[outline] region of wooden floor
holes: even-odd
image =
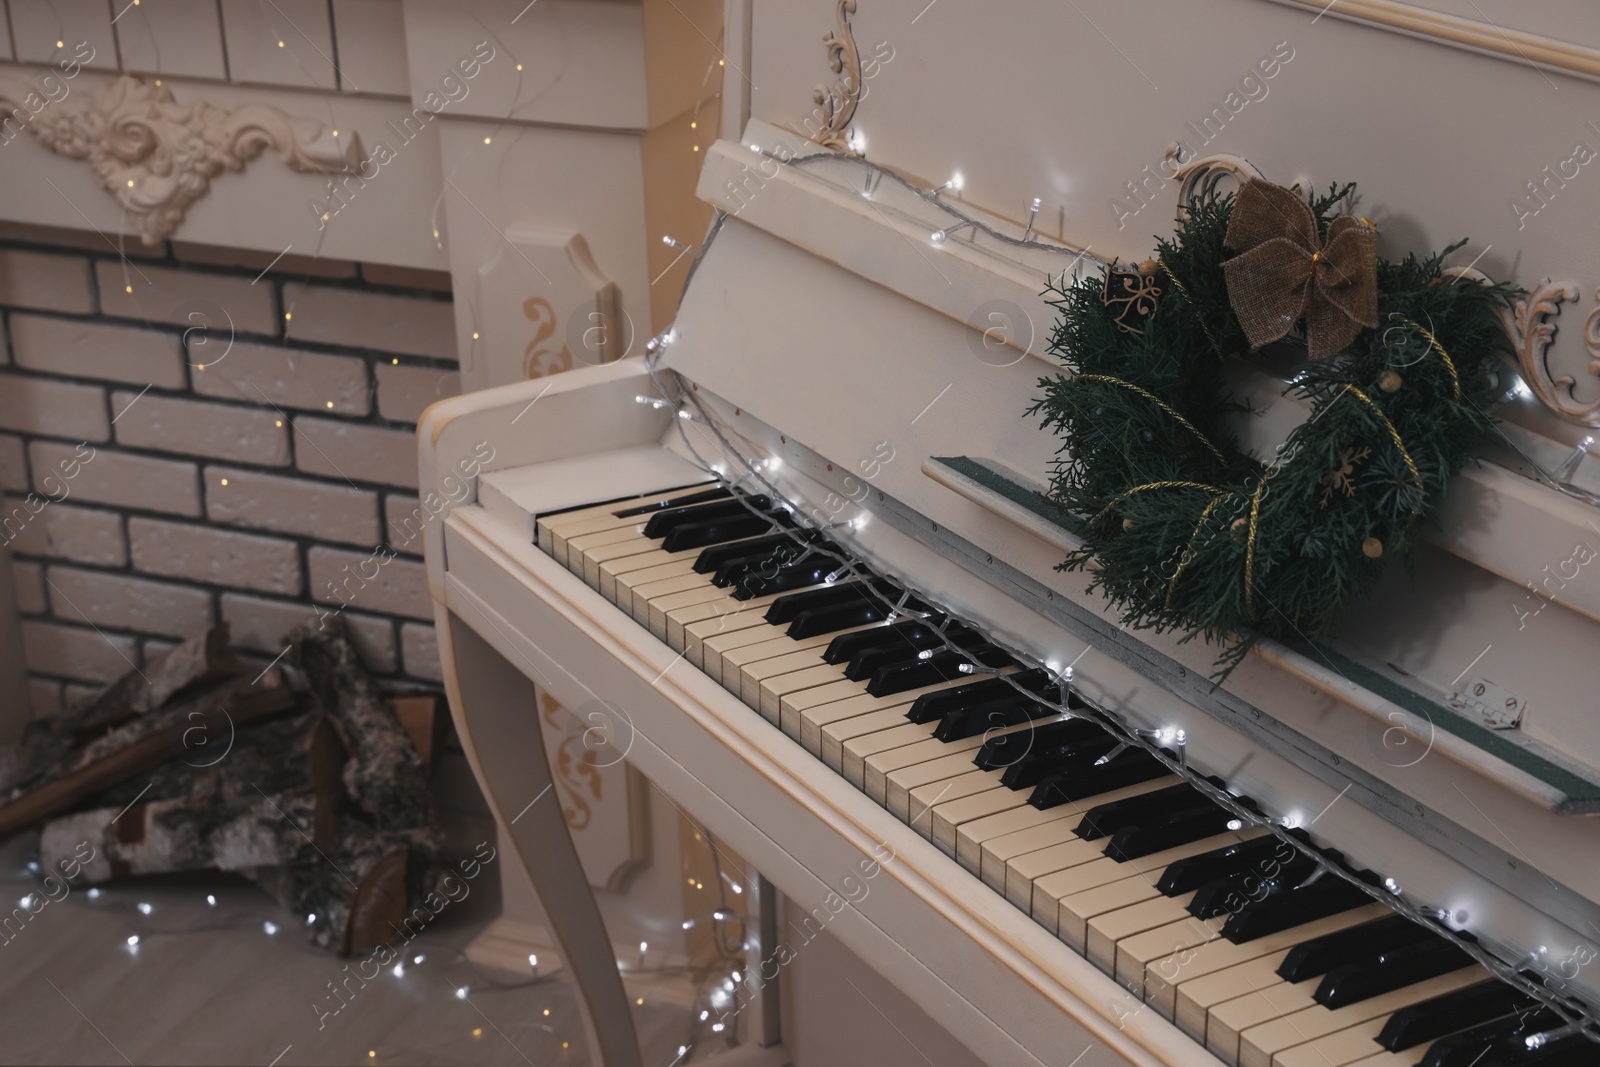
[[[346,978],[345,961],[308,945],[294,921],[249,882],[229,876],[210,875],[138,880],[103,889],[95,898],[81,888],[45,906],[0,946],[0,1062],[15,1064],[213,1064],[217,1065],[396,1064],[528,1067],[576,1067],[587,1062],[571,992],[560,978],[533,979],[484,970],[466,961],[460,950],[492,916],[493,901],[462,900],[406,947],[404,974],[383,973],[363,987],[352,979],[347,1003],[338,1014],[320,1015],[337,1003],[328,984]],[[660,1067],[701,1060],[714,1051],[695,1017],[667,987],[682,989],[683,975],[635,975],[629,991],[645,1001],[634,1008],[646,1063]],[[38,891],[11,848],[0,859],[0,918],[25,894]],[[686,1059],[677,1052],[686,1042],[694,1046]]]

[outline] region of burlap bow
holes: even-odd
[[[1230,303],[1253,348],[1286,336],[1301,318],[1305,318],[1310,360],[1320,360],[1338,352],[1358,335],[1362,327],[1377,327],[1376,269],[1377,231],[1363,221],[1349,217],[1336,218],[1328,227],[1326,245],[1320,245],[1316,219],[1306,202],[1296,192],[1255,178],[1242,184],[1223,243],[1241,253],[1223,264]]]

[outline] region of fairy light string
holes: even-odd
[[[906,579],[876,571],[865,557],[810,538],[833,528],[859,529],[865,518],[830,524],[815,523],[766,476],[767,461],[750,458],[676,370],[661,365],[677,334],[672,326],[646,344],[645,368],[658,391],[681,416],[673,419],[684,447],[703,470],[725,487],[747,491],[734,497],[755,516],[765,514],[749,502],[749,495],[765,495],[793,516],[795,526],[782,531],[807,558],[820,555],[838,562],[837,574],[860,570],[882,576],[890,590],[869,583],[862,588],[891,618],[912,616],[902,608],[913,597],[945,620],[933,630],[942,648],[960,658],[962,674],[997,679],[1060,720],[1087,717],[1109,731],[1121,746],[1139,748],[1233,816],[1240,826],[1264,829],[1312,865],[1312,873],[1300,885],[1328,876],[1339,878],[1387,908],[1445,938],[1496,977],[1552,1011],[1562,1025],[1530,1039],[1546,1041],[1576,1033],[1600,1045],[1600,1011],[1566,988],[1566,983],[1536,953],[1512,965],[1449,926],[1450,911],[1413,902],[1391,878],[1388,885],[1371,885],[1289,831],[1298,825],[1294,819],[1270,816],[1251,808],[1188,765],[1178,731],[1134,728],[1119,711],[1088,697],[1072,683],[1072,669],[1057,670],[943,604],[939,595]],[[1060,700],[1026,689],[1008,675],[980,663],[948,636],[951,624],[975,629],[1026,667],[1042,668],[1055,678]],[[866,167],[902,184],[920,198],[1008,244],[1086,256],[1087,250],[1009,237],[956,210],[929,191],[915,187],[893,171],[857,157],[824,154],[779,161],[791,166],[825,160]],[[738,478],[729,478],[725,463],[709,460],[691,438],[685,422],[709,433],[728,460],[744,467]],[[684,291],[730,215],[719,210],[691,264]],[[1532,980],[1522,972],[1534,966],[1545,981]],[[1036,722],[1017,729],[1034,730],[1043,723]],[[1253,501],[1257,508],[1264,478]],[[1411,458],[1401,452],[1414,474]],[[1176,753],[1164,746],[1177,743]]]

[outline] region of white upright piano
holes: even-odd
[[[553,781],[531,697],[533,686],[592,721],[595,735],[740,859],[754,900],[742,980],[700,1039],[742,1034],[749,1063],[1191,1067],[1545,1067],[1600,1063],[1591,1006],[1600,1004],[1600,674],[1600,584],[1573,546],[1600,545],[1600,482],[1586,436],[1600,421],[1600,280],[1592,250],[1600,177],[1560,170],[1600,109],[1600,15],[1579,5],[1287,0],[1004,0],[729,0],[724,139],[706,147],[699,195],[716,209],[672,329],[617,360],[434,405],[419,428],[422,492],[460,501],[427,528],[427,565],[453,713],[478,779],[536,890],[586,1014],[591,1063],[642,1063],[612,946],[557,805],[537,803]],[[1283,184],[1359,181],[1389,257],[1472,238],[1451,262],[1530,290],[1508,325],[1516,352],[1495,446],[1456,480],[1427,545],[1326,639],[1293,647],[1264,640],[1222,686],[1213,685],[1215,648],[1123,628],[1081,575],[1054,569],[1078,540],[1041,497],[1057,442],[1025,413],[1054,364],[1044,281],[1147,256],[1186,195],[1259,173]],[[1260,411],[1240,432],[1263,455],[1304,415],[1278,379],[1241,362],[1238,385]],[[1260,809],[1271,825],[1235,825],[1181,776],[1192,770]],[[1075,760],[1081,778],[995,757],[1008,738]],[[1243,910],[1217,904],[1218,885],[1266,886]],[[1285,834],[1365,880],[1319,874]]]

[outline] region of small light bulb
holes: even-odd
[[[739,884],[735,883],[730,883],[732,891],[736,894],[742,894],[742,888]]]
[[[551,1013],[550,1009],[546,1008],[542,1010],[544,1016],[549,1016]]]
[[[216,905],[216,897],[212,894],[208,894],[206,898],[208,906],[215,907]]]
[[[711,1028],[713,1032],[719,1032],[723,1031],[725,1027],[724,1024],[719,1022],[720,1023],[713,1024]]]
[[[286,312],[284,316],[286,321],[292,320],[292,312]]]
[[[742,981],[740,971],[732,971],[731,978],[734,983],[738,983]]]
[[[532,968],[537,969],[538,965],[538,959],[536,954],[529,954],[528,958],[529,966]]]
[[[468,987],[463,986],[456,989],[455,994],[456,998],[464,1000],[468,995]]]
[[[639,942],[639,950],[641,954],[647,953],[648,948],[648,943],[644,941]]]
[[[315,913],[308,913],[305,921],[308,926],[315,924],[317,917]]]
[[[153,906],[147,902],[141,902],[137,904],[137,910],[142,914],[147,916],[151,914],[153,910]]]
[[[475,340],[479,339],[480,335],[478,331],[473,331],[472,335],[472,339]]]
[[[326,402],[326,407],[331,410],[334,406],[334,402],[330,400]]]
[[[28,894],[18,900],[18,906],[24,909],[29,909],[33,900],[32,894]]]
[[[636,999],[636,1005],[642,1006],[644,1003],[644,998],[640,997]]]
[[[403,977],[404,973],[404,962],[396,963],[392,969],[392,974],[397,978]]]
[[[516,66],[516,70],[520,73],[523,69],[523,65],[519,63]]]
[[[1402,891],[1401,886],[1394,878],[1390,877],[1385,879],[1384,884],[1385,888],[1394,895],[1400,895]]]
[[[333,137],[337,138],[339,135],[339,131],[336,129],[331,131]]]
[[[682,923],[682,930],[690,930],[695,924],[695,920],[692,919],[686,920]]]
[[[263,922],[263,931],[269,936],[276,935],[278,928],[276,924],[270,921]]]
[[[709,1017],[709,1012],[703,1010],[700,1014],[699,1018],[702,1022],[707,1020]]]
[[[125,293],[131,294],[133,290],[131,285],[125,285]]]
[[[58,40],[56,44],[57,49],[64,48],[64,41]]]
[[[923,661],[931,659],[934,650],[930,649],[925,649],[918,652],[918,659]]]
[[[1239,819],[1230,819],[1226,825],[1228,830],[1233,831],[1237,831],[1243,829],[1243,821]]]
[[[130,179],[127,182],[127,186],[131,188],[135,185],[134,180]]]
[[[484,137],[484,144],[487,145],[491,144],[493,138],[489,137]]]
[[[128,936],[126,942],[129,947],[137,946],[140,942],[140,938],[138,934]]]
[[[87,892],[88,899],[98,899],[102,892],[97,888],[90,888]]]
[[[413,965],[419,965],[423,963],[425,958],[425,954],[418,954],[413,959]]]
[[[229,485],[229,479],[225,478],[220,478],[220,485],[225,486]]]
[[[697,121],[692,121],[690,125],[690,129],[697,129]]]

